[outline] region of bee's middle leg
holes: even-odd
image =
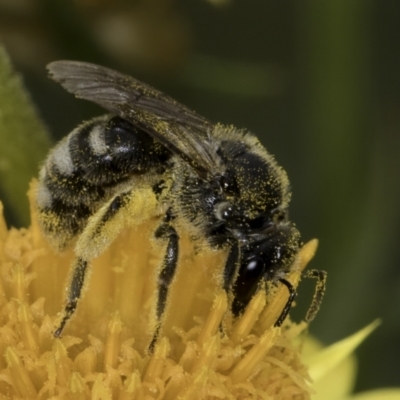
[[[168,293],[171,282],[172,283],[175,273],[178,261],[179,251],[179,237],[174,227],[169,223],[170,219],[168,213],[162,224],[158,228],[155,233],[156,238],[167,240],[167,245],[166,250],[158,278],[158,294],[156,311],[157,325],[156,331],[149,346],[149,350],[152,351],[157,340],[160,328],[160,321],[165,310]]]

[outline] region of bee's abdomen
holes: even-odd
[[[58,247],[64,247],[71,239],[82,231],[89,217],[105,202],[114,195],[121,185],[132,180],[135,175],[140,175],[152,169],[168,156],[165,150],[157,144],[144,132],[138,130],[130,123],[118,117],[103,116],[85,123],[76,129],[65,138],[51,151],[40,172],[38,189],[36,198],[39,212],[39,220],[44,234]]]

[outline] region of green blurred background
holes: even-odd
[[[328,344],[354,332],[379,316],[383,325],[359,348],[359,375],[357,390],[388,386],[400,385],[400,230],[399,189],[400,151],[400,2],[393,0],[312,0],[308,1],[204,0],[179,1],[167,0],[136,1],[78,0],[0,0],[0,40],[4,45],[16,70],[20,72],[41,117],[55,141],[69,132],[82,120],[103,113],[98,107],[73,98],[46,77],[45,64],[56,59],[76,59],[95,62],[126,72],[161,89],[215,122],[229,123],[255,132],[288,172],[294,190],[290,216],[298,225],[305,241],[315,237],[320,238],[320,248],[312,266],[329,272],[328,290],[321,311],[311,328],[312,333]],[[30,176],[38,175],[35,166],[51,144],[43,138],[40,150],[32,149],[33,133],[29,132],[19,145],[23,156],[11,171],[22,193],[26,191]],[[0,182],[0,197],[5,201],[10,225],[23,225],[26,201],[17,204],[8,187]],[[294,316],[301,317],[310,301],[313,282],[303,283]],[[0,150],[0,170],[6,157]]]

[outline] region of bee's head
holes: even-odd
[[[226,171],[215,179],[222,193],[222,201],[215,204],[214,212],[217,219],[226,222],[231,228],[246,229],[264,229],[266,225],[287,221],[287,210],[290,199],[289,181],[285,172],[276,163],[272,156],[264,152],[260,153],[257,146],[250,147],[244,143],[230,142],[223,147],[226,164]]]
[[[285,223],[271,226],[267,229],[256,234],[248,237],[248,241],[241,247],[240,264],[238,276],[234,288],[234,302],[232,308],[235,314],[240,313],[248,303],[261,283],[265,280],[275,282],[286,275],[289,271],[300,246],[300,234],[294,224],[290,223]]]

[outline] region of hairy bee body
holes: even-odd
[[[214,209],[215,204],[227,202],[227,197],[213,181],[203,183],[186,163],[156,142],[144,132],[135,131],[135,140],[144,148],[138,155],[130,133],[135,130],[132,124],[118,117],[106,115],[86,122],[74,130],[51,151],[41,170],[37,198],[37,202],[43,231],[59,249],[68,245],[69,241],[81,233],[88,220],[97,210],[118,193],[122,193],[135,188],[139,181],[145,179],[147,185],[151,186],[157,195],[163,192],[162,203],[171,209],[172,214],[181,217],[185,226],[191,228],[193,238],[205,237],[211,246],[223,246],[230,243],[226,239],[227,234]],[[239,186],[241,207],[246,210],[247,219],[266,211],[267,197],[270,209],[278,207],[286,208],[290,197],[289,186],[286,174],[276,163],[274,159],[262,146],[254,135],[231,127],[216,125],[211,135],[215,151],[220,153],[231,167],[236,170],[232,171]],[[165,193],[166,182],[173,180],[172,187]],[[130,134],[130,138],[121,138],[123,132]]]
[[[59,336],[78,303],[90,261],[103,252],[125,226],[137,224],[144,218],[159,216],[161,221],[154,235],[168,244],[160,271],[157,315],[160,320],[166,304],[169,285],[173,281],[178,262],[180,232],[186,231],[195,240],[212,248],[228,248],[228,254],[222,280],[223,289],[232,294],[232,311],[236,314],[241,312],[264,282],[283,283],[289,288],[290,298],[277,323],[281,324],[289,310],[296,291],[285,279],[300,244],[300,235],[294,224],[288,220],[287,212],[290,198],[289,183],[286,174],[253,134],[220,124],[215,125],[174,100],[141,82],[106,68],[87,63],[60,61],[49,65],[52,77],[77,96],[98,103],[112,113],[84,123],[62,140],[50,153],[41,170],[37,198],[40,220],[43,231],[56,246],[63,248],[74,238],[78,238],[75,250],[76,256],[62,321],[54,333]]]

